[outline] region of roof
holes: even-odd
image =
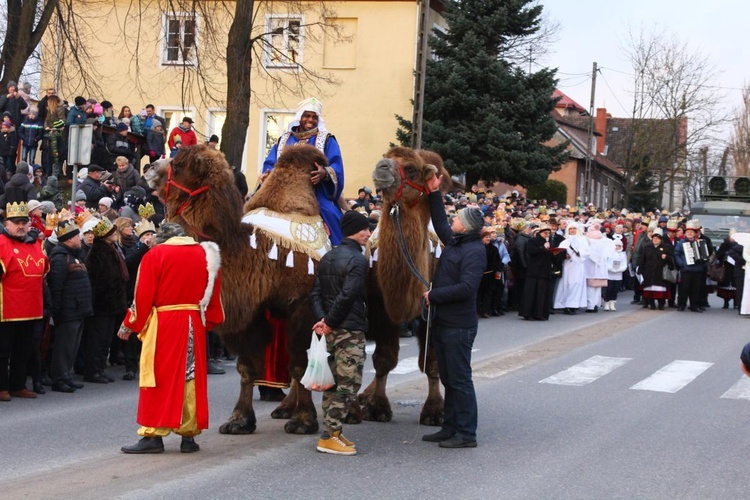
[[[571,98],[558,89],[555,89],[552,94],[552,98],[554,99],[559,97],[561,99],[555,104],[556,108],[568,109],[579,113],[588,115],[588,111]]]
[[[577,149],[585,156],[591,156],[590,148],[586,147],[588,134],[588,124],[585,128],[575,123],[570,123],[570,117],[555,117],[558,124],[558,130],[571,141],[572,145]],[[615,162],[611,159],[600,154],[596,154],[592,159],[598,164],[604,168],[620,176],[624,176],[623,169]],[[584,117],[587,124],[588,122],[588,117]],[[600,135],[595,132],[594,135]]]

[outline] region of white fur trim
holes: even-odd
[[[201,242],[200,245],[203,249],[206,255],[208,276],[208,280],[204,295],[199,304],[202,322],[205,327],[206,322],[205,312],[212,297],[214,286],[221,264],[221,259],[220,250],[217,244],[213,242],[208,241],[206,242]]]

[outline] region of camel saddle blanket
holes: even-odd
[[[295,251],[307,254],[310,258],[319,261],[332,247],[326,232],[323,220],[320,216],[308,216],[293,214],[284,214],[264,208],[259,208],[249,212],[243,216],[242,222],[253,225],[254,229],[251,239],[251,244],[255,249],[255,235],[260,232],[273,241],[275,245]]]

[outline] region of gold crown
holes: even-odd
[[[79,228],[83,226],[84,223],[93,217],[93,210],[89,209],[90,210],[85,210],[79,214],[75,216],[75,221]]]
[[[139,238],[145,233],[150,231],[155,233],[156,229],[154,223],[145,219],[141,219],[135,226],[134,229],[136,234]]]
[[[675,216],[675,218],[671,218],[667,223],[667,229],[676,230],[678,229],[678,220]]]
[[[69,220],[64,220],[60,222],[55,231],[58,238],[58,240],[64,240],[66,235],[75,232],[80,232],[79,227],[73,221]]]
[[[521,218],[512,218],[510,224],[512,229],[518,232],[520,232],[527,224],[525,219]]]
[[[55,213],[57,214],[48,214],[45,220],[45,225],[47,230],[52,230],[56,229],[61,219],[59,213]]]
[[[139,216],[144,219],[148,219],[154,215],[155,215],[155,210],[152,204],[149,202],[145,205],[139,205],[138,210]]]
[[[114,230],[114,226],[110,220],[105,217],[95,225],[92,231],[95,237],[102,238],[107,236]]]
[[[6,204],[6,219],[15,218],[29,218],[27,204],[24,202],[19,203],[15,202],[11,204],[10,203]]]

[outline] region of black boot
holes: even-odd
[[[728,309],[729,307],[729,300],[725,299],[724,301],[724,305],[723,305],[722,309]]]
[[[40,395],[46,394],[46,392],[41,382],[39,381],[34,381],[33,384],[33,392]]]
[[[180,451],[183,453],[193,453],[199,451],[200,449],[199,445],[195,441],[193,437],[184,437],[183,435],[180,447]]]
[[[164,449],[163,441],[161,437],[144,437],[139,440],[137,444],[120,448],[122,452],[128,454],[145,454],[162,453]]]

